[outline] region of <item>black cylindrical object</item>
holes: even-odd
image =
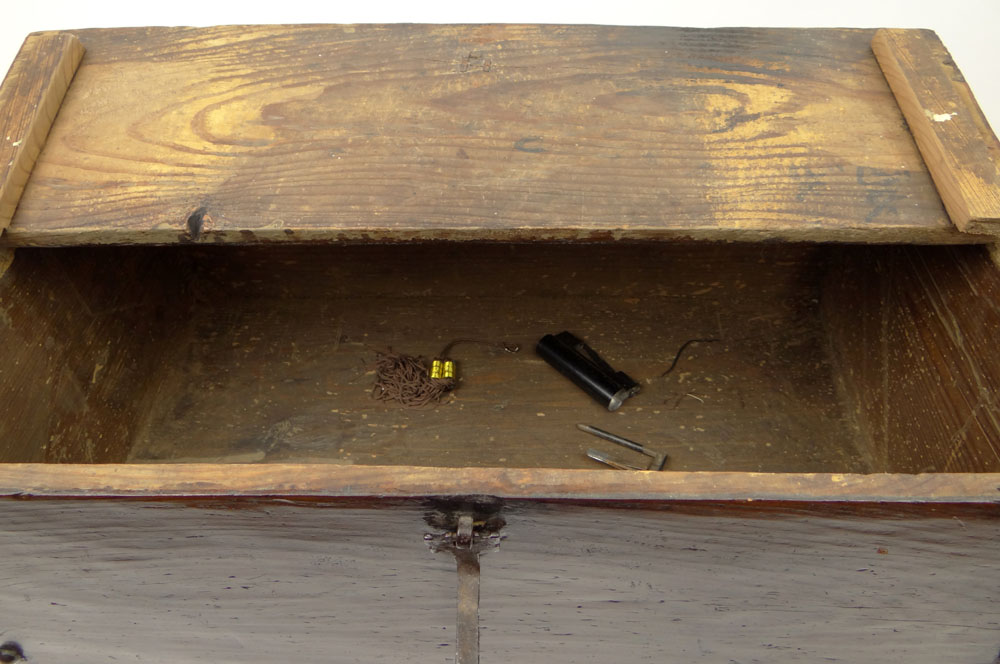
[[[640,389],[639,384],[624,373],[616,371],[601,358],[597,353],[578,338],[565,331],[555,335],[545,335],[537,344],[536,351],[547,363],[565,376],[610,411],[615,411],[621,406],[624,400],[638,393]]]

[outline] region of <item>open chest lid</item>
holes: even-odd
[[[948,54],[932,32],[834,29],[714,29],[488,25],[474,26],[377,26],[262,26],[108,29],[30,35],[0,90],[0,226],[5,246],[408,240],[596,240],[673,238],[931,243],[992,242],[1000,225],[1000,146]]]

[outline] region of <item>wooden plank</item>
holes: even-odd
[[[542,507],[508,515],[507,537],[498,552],[483,559],[482,650],[498,661],[605,662],[683,661],[699,664],[731,663],[880,662],[896,664],[991,663],[1000,645],[1000,622],[996,608],[1000,595],[1000,568],[995,551],[1000,528],[997,512],[977,518],[944,514],[824,517],[810,512],[752,516],[749,512],[689,515],[666,512]]]
[[[36,160],[41,150],[67,90],[84,53],[84,47],[76,37],[67,33],[38,33],[29,35],[22,46],[0,88],[0,191],[0,234],[9,225]]]
[[[307,507],[267,507],[262,510],[198,509],[153,504],[75,503],[60,502],[0,505],[6,533],[17,533],[18,541],[0,545],[0,583],[10,591],[17,587],[16,599],[5,598],[5,608],[20,615],[4,624],[3,639],[20,643],[30,661],[172,661],[208,664],[233,664],[251,661],[292,661],[306,663],[397,661],[439,663],[454,654],[454,556],[432,553],[421,538],[430,528],[423,523],[419,506],[404,510],[319,510]]]
[[[0,249],[0,278],[2,278],[12,264],[15,256],[15,250],[9,249]]]
[[[21,464],[0,464],[0,497],[211,497],[242,496],[364,498],[399,498],[482,495],[533,500],[758,501],[926,503],[980,503],[995,505],[1000,487],[1000,473],[882,474],[675,472],[507,468],[467,468],[461,470],[407,466],[348,466],[310,464]]]
[[[664,653],[674,653],[685,662],[766,662],[779,664],[821,661],[986,664],[997,651],[1000,574],[995,551],[1000,529],[995,509],[915,513],[889,506],[871,514],[808,509],[775,512],[748,507],[648,510],[513,504],[504,511],[506,540],[482,559],[482,649],[484,661],[609,662],[662,661]],[[399,505],[392,509],[326,508],[306,504],[208,505],[197,508],[152,501],[0,501],[5,536],[0,539],[0,578],[6,590],[3,638],[19,641],[31,661],[173,661],[235,664],[251,660],[311,663],[375,661],[442,662],[454,652],[455,573],[453,556],[432,553],[423,541],[425,505]]]
[[[825,317],[830,326],[835,360],[847,394],[847,408],[855,413],[863,432],[862,440],[871,441],[872,466],[880,470],[912,473],[927,472],[1000,471],[1000,354],[996,353],[1000,325],[1000,272],[984,248],[889,248],[876,252],[858,247],[839,250],[824,298]]]
[[[950,221],[869,47],[872,31],[644,28],[585,26],[259,26],[121,29],[76,32],[89,51],[7,236],[10,246],[92,243],[274,242],[439,239],[504,240],[662,238],[833,240],[868,242],[962,243],[987,241],[958,231]]]
[[[882,30],[878,31],[872,41],[872,48],[907,121],[951,219],[959,229],[967,232],[1000,234],[1000,144],[976,102],[972,92],[947,50],[934,32],[927,30]]]

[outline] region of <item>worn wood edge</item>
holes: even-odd
[[[32,33],[25,40],[0,88],[0,232],[9,225],[34,165],[54,121],[59,108],[85,52],[81,41],[71,33]],[[27,117],[15,112],[18,107],[29,109]],[[47,61],[47,54],[58,53],[53,61]]]
[[[484,468],[440,468],[401,466],[352,466],[309,464],[4,464],[0,465],[0,497],[169,498],[242,496],[299,497],[398,498],[486,495],[512,499],[578,500],[633,500],[867,502],[934,503],[1000,503],[1000,473],[924,474],[917,475],[875,474],[694,472]]]
[[[1000,243],[994,243],[989,245],[988,246],[988,251],[992,261],[997,268],[1000,268]]]
[[[118,231],[80,231],[62,230],[42,232],[31,229],[20,230],[13,224],[0,238],[0,248],[126,245],[168,245],[187,244],[208,245],[369,243],[376,242],[396,243],[440,241],[481,242],[591,242],[679,240],[746,242],[778,241],[791,242],[834,242],[876,244],[986,244],[996,241],[996,236],[961,232],[952,227],[931,231],[904,226],[874,229],[864,227],[831,229],[820,224],[803,223],[777,230],[747,230],[734,227],[707,226],[703,227],[672,228],[653,225],[613,229],[575,228],[473,227],[428,229],[424,228],[308,229],[283,228],[205,231],[196,241],[184,236],[186,230],[158,228],[140,232]]]
[[[15,256],[15,250],[11,249],[0,248],[0,278],[4,277],[3,276],[13,263]]]
[[[949,215],[956,227],[964,232],[1000,234],[1000,166],[994,162],[994,171],[987,185],[996,188],[997,192],[990,205],[984,207],[979,200],[969,200],[956,174],[961,164],[959,151],[944,142],[929,113],[936,109],[927,109],[910,79],[909,73],[915,68],[906,60],[901,41],[914,34],[921,33],[931,36],[945,57],[950,58],[947,50],[934,32],[902,29],[879,29],[872,38],[872,49],[907,123]],[[968,132],[977,134],[995,153],[1000,147],[1000,143],[990,128],[968,85],[959,74],[959,80],[949,77],[954,93],[955,107],[961,109],[949,121],[962,125]]]

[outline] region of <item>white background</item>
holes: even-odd
[[[408,1],[384,2],[357,0],[348,3],[295,0],[271,0],[265,3],[170,0],[97,2],[56,0],[5,0],[0,11],[0,72],[8,68],[26,34],[37,30],[158,25],[186,25],[201,26],[241,23],[351,23],[355,22],[508,23],[578,23],[707,27],[736,26],[809,27],[883,27],[928,28],[937,31],[959,65],[994,128],[1000,124],[1000,0],[839,0],[768,1],[764,0],[690,0],[686,2],[642,2],[631,0],[604,0],[600,2],[552,2],[520,0],[463,0],[459,2]]]

